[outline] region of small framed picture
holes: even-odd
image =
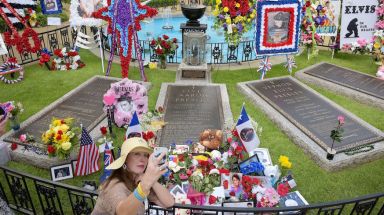
[[[240,163],[239,162],[239,166],[240,172],[241,172],[246,175],[252,175],[254,174],[264,176],[264,172],[263,171],[259,172],[254,172],[251,167],[250,169],[251,163],[252,162],[259,162],[261,163],[257,154],[255,154],[246,160]]]
[[[61,0],[40,0],[41,7],[43,15],[44,14],[58,14],[62,13],[62,5]]]
[[[266,148],[257,148],[253,150],[250,154],[252,155],[257,154],[258,157],[261,163],[265,166],[269,165],[273,165],[272,162],[272,160],[268,149]]]
[[[177,185],[173,187],[170,191],[171,195],[173,195],[176,199],[176,197],[178,193],[182,194],[185,194],[186,196],[186,194],[183,189],[180,185]]]
[[[189,190],[190,185],[188,181],[184,181],[186,182],[182,182],[182,187],[183,191],[187,194],[188,192],[188,188]]]
[[[224,188],[225,196],[227,197],[234,196],[238,198],[240,197],[240,196],[243,192],[241,180],[242,178],[242,174],[240,173],[230,173],[229,175],[225,174],[222,174],[221,177],[221,186],[225,187]]]
[[[77,170],[76,169],[77,160],[72,160],[71,162],[73,171]]]
[[[254,202],[250,201],[240,201],[238,202],[223,202],[222,206],[225,207],[229,207],[246,208],[254,208]],[[247,213],[248,212],[241,213],[237,212],[236,211],[236,215],[252,215],[255,214],[251,212]],[[225,212],[222,214],[227,215],[234,215],[235,213],[233,212]]]
[[[52,181],[58,181],[66,179],[73,178],[73,174],[72,163],[67,164],[61,165],[51,167],[51,175]]]
[[[189,146],[187,145],[176,145],[174,151],[173,149],[173,153],[178,154],[183,154],[188,152],[189,150]]]

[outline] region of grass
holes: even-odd
[[[261,147],[269,148],[274,163],[277,163],[278,157],[283,154],[289,157],[293,164],[293,173],[298,186],[297,188],[310,203],[323,202],[352,198],[371,193],[384,192],[384,185],[382,178],[384,178],[384,158],[366,164],[358,165],[336,172],[327,172],[319,167],[304,151],[293,143],[261,110],[250,103],[236,88],[236,84],[240,82],[258,79],[257,67],[233,71],[214,71],[212,75],[213,82],[226,84],[229,96],[233,116],[238,116],[240,112],[242,103],[245,101],[248,113],[253,118],[264,128],[261,137]],[[14,100],[22,102],[26,109],[20,120],[24,120],[59,98],[88,79],[95,75],[103,75],[101,71],[100,60],[89,52],[81,51],[82,59],[88,64],[85,68],[78,71],[49,71],[36,65],[26,67],[25,80],[19,84],[11,85],[0,84],[0,101]],[[300,56],[296,57],[297,71],[310,65],[324,61],[354,69],[372,75],[377,71],[370,56],[361,56],[338,53],[333,60],[329,51],[321,51],[317,57],[307,61],[305,52]],[[355,114],[380,130],[384,130],[384,112],[379,109],[365,105],[319,87],[311,85],[313,89]],[[149,108],[154,109],[162,82],[174,82],[176,73],[171,71],[151,70],[146,69],[147,78],[152,84],[152,88],[149,93]],[[50,174],[48,170],[40,169],[24,163],[11,162],[7,165],[15,169],[45,178],[50,179]],[[289,75],[283,65],[276,65],[266,74],[267,78]],[[83,180],[98,180],[100,173],[88,176],[65,180],[64,183],[80,186]],[[114,144],[120,145],[125,131],[122,129],[114,128],[118,137]],[[137,68],[132,68],[129,75],[131,79],[140,80],[140,75]],[[115,64],[111,72],[112,76],[120,77],[120,67]]]

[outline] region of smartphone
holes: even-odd
[[[168,149],[165,147],[155,147],[154,149],[155,157],[156,157],[160,156],[163,152],[167,155],[163,157],[159,164],[159,165],[163,165],[166,162]]]

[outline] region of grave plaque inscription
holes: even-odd
[[[329,81],[367,94],[376,97],[380,99],[384,99],[384,81],[369,75],[360,73],[359,72],[355,72],[346,68],[341,67],[326,63],[322,63],[304,72],[309,75]]]
[[[109,88],[111,83],[116,82],[115,80],[100,78],[95,78],[95,79],[73,94],[48,111],[41,117],[28,124],[27,126],[21,129],[12,136],[5,139],[5,141],[18,142],[18,137],[22,134],[27,134],[33,135],[38,143],[42,143],[41,139],[41,135],[48,129],[53,117],[58,118],[66,118],[70,117],[75,118],[76,126],[80,126],[80,123],[89,130],[96,126],[105,116],[103,109],[103,95]]]
[[[223,113],[220,89],[220,86],[178,86],[168,85],[166,97],[164,105],[165,109],[165,114],[164,119],[167,124],[162,131],[160,145],[163,146],[168,147],[171,143],[182,144],[189,140],[196,142],[198,141],[199,135],[204,129],[223,129]]]
[[[361,145],[377,142],[384,139],[384,137],[379,136],[352,118],[345,112],[334,107],[330,103],[314,93],[308,90],[290,78],[287,77],[268,81],[253,82],[246,85],[260,96],[285,117],[312,139],[321,147],[325,150],[332,145],[332,140],[330,136],[331,131],[337,126],[337,117],[341,115],[345,116],[345,123],[343,127],[344,130],[342,143],[335,143],[334,148],[338,152]]]

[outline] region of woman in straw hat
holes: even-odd
[[[166,155],[163,153],[157,157],[152,154],[152,150],[144,139],[135,137],[126,140],[122,145],[121,156],[106,168],[114,170],[111,175],[101,186],[99,196],[92,214],[94,215],[107,214],[116,215],[125,214],[129,215],[138,214],[145,214],[144,202],[146,198],[161,207],[165,208],[172,207],[174,203],[174,199],[167,189],[157,182],[161,175],[167,172],[167,161],[164,165],[159,165],[160,161]]]

